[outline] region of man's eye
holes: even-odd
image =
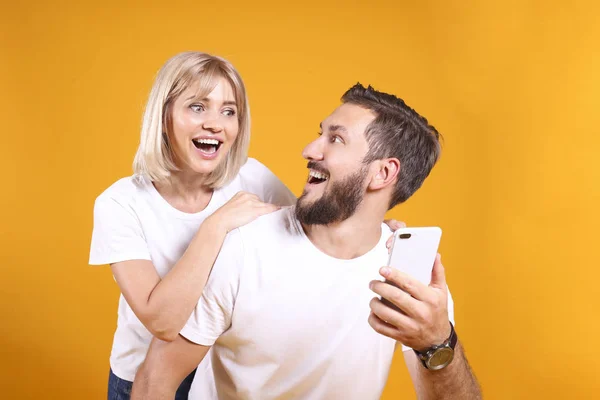
[[[341,143],[343,143],[343,140],[338,136],[333,136],[331,139],[332,142]]]

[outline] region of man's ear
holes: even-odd
[[[398,177],[401,168],[400,161],[396,158],[388,158],[386,159],[378,160],[373,163],[372,167],[375,173],[371,179],[368,188],[372,190],[378,190],[394,184]]]

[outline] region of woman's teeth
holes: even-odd
[[[215,153],[218,149],[221,143],[216,139],[212,139],[205,138],[201,139],[192,139],[193,142],[196,148],[200,150],[205,153],[210,154]]]

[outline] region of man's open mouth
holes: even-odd
[[[329,177],[329,175],[321,172],[313,171],[315,170],[310,170],[309,172],[308,181],[306,181],[310,184],[319,184],[326,181]]]
[[[191,139],[195,147],[204,153],[208,154],[212,154],[216,153],[222,144],[223,143],[216,139],[208,139],[205,138],[201,139]]]

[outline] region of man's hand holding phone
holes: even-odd
[[[448,291],[445,278],[444,268],[441,262],[441,257],[438,253],[434,263],[429,286],[396,268],[382,267],[379,273],[386,279],[386,283],[378,280],[370,282],[370,289],[397,308],[391,307],[378,298],[373,298],[370,303],[371,311],[368,323],[379,333],[397,340],[407,346],[417,350],[425,349],[443,342],[450,336],[451,329],[448,318]]]

